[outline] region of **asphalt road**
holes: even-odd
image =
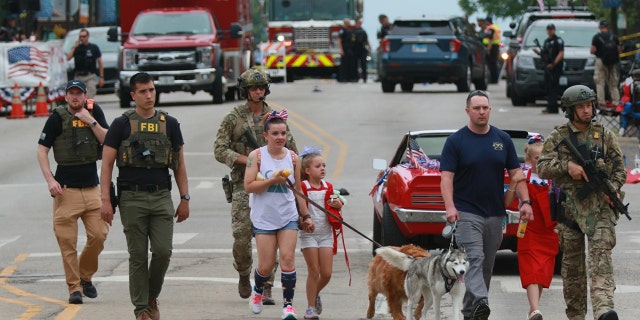
[[[30,118],[21,120],[0,119],[0,132],[3,150],[0,154],[0,219],[5,222],[0,223],[0,319],[106,319],[134,319],[128,292],[128,256],[119,216],[115,220],[100,260],[100,267],[93,280],[99,291],[98,299],[86,299],[84,305],[69,305],[59,252],[51,224],[51,200],[36,161],[37,139],[46,118]],[[283,84],[273,84],[267,101],[287,107],[290,115],[289,121],[299,146],[309,145],[324,149],[329,181],[351,191],[343,214],[348,222],[366,234],[371,236],[372,206],[368,195],[377,173],[372,167],[372,158],[388,159],[397,147],[403,133],[413,130],[436,129],[458,129],[467,123],[464,107],[466,94],[456,92],[453,85],[416,85],[413,93],[382,94],[378,83],[339,84],[329,80],[306,80]],[[275,319],[280,317],[281,306],[267,306],[261,315],[252,315],[248,307],[248,301],[237,296],[237,274],[232,266],[229,205],[225,200],[219,181],[229,170],[212,157],[213,142],[220,120],[236,103],[212,105],[210,95],[176,93],[162,95],[162,108],[180,120],[185,140],[185,152],[191,198],[191,217],[186,221],[176,225],[173,257],[159,301],[162,319]],[[366,277],[372,244],[351,231],[345,231],[350,268],[346,267],[343,251],[335,256],[333,278],[322,294],[324,305],[323,319],[363,319],[368,305]],[[635,319],[640,291],[638,256],[640,206],[637,202],[640,190],[636,185],[624,185],[633,221],[620,220],[614,257],[617,288],[615,299],[621,319]],[[526,319],[528,304],[517,273],[516,254],[502,251],[498,257],[491,286],[490,303],[493,320]],[[489,87],[492,98],[491,123],[503,129],[523,129],[547,135],[553,126],[566,120],[560,115],[543,115],[541,105],[514,108],[504,94],[504,83]],[[544,291],[540,307],[546,319],[564,319],[561,278],[555,277],[550,289]],[[296,261],[299,279],[294,303],[301,319],[306,307],[305,293],[306,267],[300,253]],[[103,107],[109,121],[122,113],[115,95],[103,95],[95,100]],[[620,138],[630,166],[639,150],[636,138]],[[384,301],[380,298],[375,319],[389,319]],[[443,305],[444,319],[453,319],[450,298],[446,297]],[[84,233],[80,227],[79,248],[84,244]],[[280,298],[281,290],[277,283],[273,295]],[[174,190],[174,202],[180,196]]]

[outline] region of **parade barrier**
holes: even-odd
[[[47,104],[57,103],[64,100],[64,90],[67,79],[67,62],[62,49],[63,40],[53,40],[55,41],[39,42],[0,43],[0,107],[11,107],[11,115],[20,114],[19,110],[14,112],[13,104],[18,105],[16,99],[20,100],[24,113],[27,106],[32,105],[41,82],[44,90],[43,94]],[[17,84],[18,90],[14,89]]]
[[[19,88],[18,83],[14,84],[13,92],[13,96],[11,106],[11,114],[6,118],[11,119],[17,119],[26,118],[26,116],[24,110],[23,104],[20,98]]]

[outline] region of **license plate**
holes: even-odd
[[[159,84],[164,85],[169,85],[174,83],[174,77],[172,76],[159,76],[158,79]]]
[[[427,45],[425,44],[413,44],[412,47],[412,52],[417,53],[426,53],[427,51]]]
[[[562,86],[567,86],[568,82],[568,80],[566,76],[561,76],[559,79],[559,85]]]

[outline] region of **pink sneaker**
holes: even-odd
[[[263,295],[258,293],[253,290],[252,291],[252,295],[249,301],[250,306],[252,311],[254,314],[258,314],[262,312],[263,308],[263,302],[262,304]]]
[[[288,305],[283,308],[283,314],[281,319],[286,320],[297,320],[294,307],[292,305]]]

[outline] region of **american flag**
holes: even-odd
[[[417,142],[414,138],[410,137],[407,149],[407,156],[409,160],[409,166],[415,168],[426,167],[429,159]]]
[[[10,79],[28,75],[35,76],[44,79],[47,77],[48,67],[48,60],[49,52],[43,51],[31,46],[19,46],[8,50],[9,73],[8,78]]]

